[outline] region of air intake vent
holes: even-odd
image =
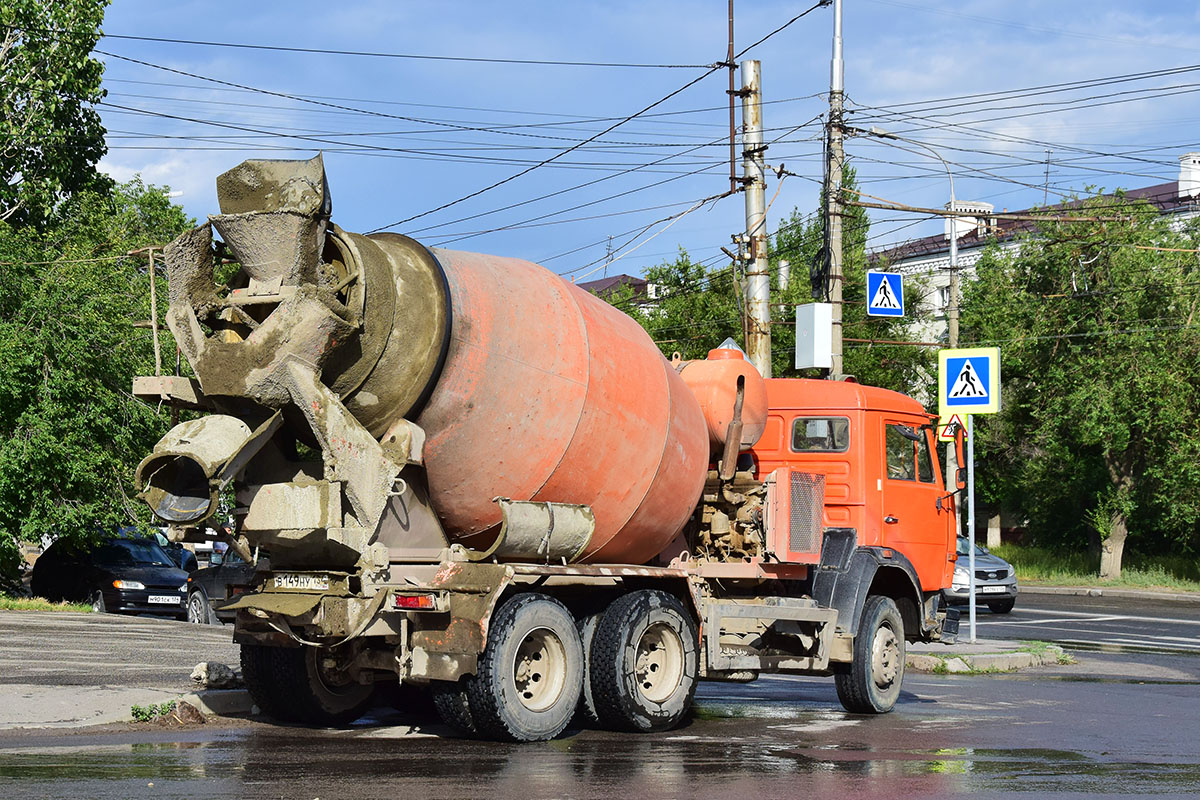
[[[790,502],[789,547],[790,553],[818,553],[821,539],[825,476],[816,474],[793,471],[790,476]]]

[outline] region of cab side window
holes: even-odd
[[[920,437],[920,441],[916,442],[917,454],[917,461],[918,481],[925,483],[932,483],[935,481],[932,457],[929,442],[929,437],[925,430],[918,430]]]
[[[791,448],[793,452],[847,452],[849,444],[849,419],[842,417],[802,417],[794,419],[793,426]]]
[[[889,479],[912,481],[917,480],[916,457],[917,434],[912,427],[895,424],[887,424],[885,438],[887,474]]]

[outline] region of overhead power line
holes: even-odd
[[[461,56],[369,51],[341,50],[334,49],[210,41],[103,33],[104,38],[111,39],[222,48],[293,53],[414,60],[542,66],[558,66],[645,69],[696,69],[711,66],[710,64],[676,64],[582,61]]]

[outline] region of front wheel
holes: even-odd
[[[596,625],[590,648],[588,668],[592,701],[600,722],[609,729],[642,732],[669,730],[678,725],[690,708],[695,691],[698,668],[698,634],[691,616],[676,597],[658,590],[638,590],[623,596],[613,602]]]
[[[92,607],[92,611],[95,613],[106,613],[107,609],[106,602],[102,590],[96,589],[92,594],[90,599]]]
[[[482,736],[511,741],[534,741],[551,739],[564,730],[574,714],[581,692],[584,671],[582,646],[575,622],[569,611],[557,600],[540,593],[518,594],[506,601],[492,618],[486,646],[478,661],[476,674],[462,680],[468,702],[470,723]]]
[[[999,614],[1005,614],[1011,612],[1015,605],[1015,599],[1009,599],[1005,600],[997,601],[987,603],[988,608],[992,613]]]
[[[905,667],[905,643],[903,622],[895,602],[889,597],[874,595],[867,598],[853,648],[852,663],[839,665],[835,674],[835,683],[839,699],[846,710],[855,713],[876,714],[889,712],[898,700]]]

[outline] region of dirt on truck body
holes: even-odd
[[[957,630],[957,614],[939,606],[954,561],[953,503],[933,453],[932,418],[906,396],[847,382],[763,379],[736,348],[717,348],[703,361],[666,360],[634,320],[534,264],[510,258],[426,248],[403,235],[354,235],[335,226],[321,157],[305,162],[249,160],[217,179],[221,213],[168,246],[169,326],[194,375],[137,378],[136,394],[210,412],[174,427],[136,469],[143,498],[178,540],[203,539],[232,512],[232,530],[221,534],[256,569],[254,585],[231,602],[246,682],[263,712],[281,719],[336,725],[360,715],[379,684],[401,682],[428,690],[445,721],[472,735],[522,741],[556,737],[579,710],[597,727],[634,731],[668,730],[687,715],[697,680],[752,680],[764,671],[833,675],[843,706],[857,713],[886,713],[899,697],[906,641],[948,638]]]

